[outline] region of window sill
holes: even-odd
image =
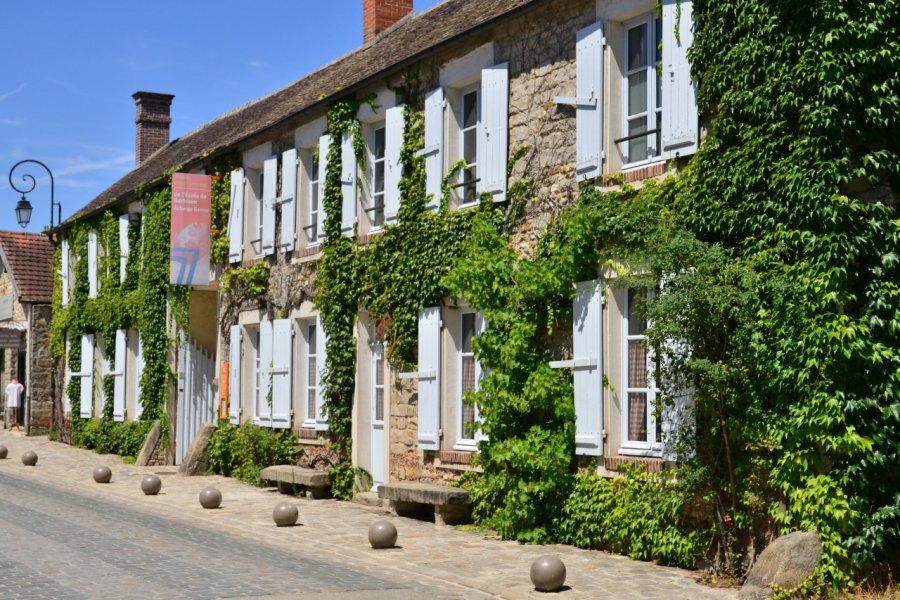
[[[659,458],[662,456],[662,449],[659,444],[639,443],[632,442],[621,446],[618,450],[618,454],[625,456]]]
[[[453,451],[464,452],[477,453],[477,440],[459,440],[453,447]]]

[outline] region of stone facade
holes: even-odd
[[[31,337],[30,370],[30,388],[28,395],[30,402],[30,433],[43,433],[50,429],[52,420],[53,400],[53,363],[50,351],[50,334],[52,318],[52,310],[50,305],[34,305],[32,309],[32,315],[30,333]]]

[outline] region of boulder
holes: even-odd
[[[178,471],[179,475],[192,476],[205,475],[209,466],[209,460],[207,450],[211,436],[216,429],[216,425],[209,423],[203,423],[196,434],[183,459]]]
[[[774,595],[773,584],[785,589],[789,589],[799,586],[812,574],[819,564],[822,552],[821,545],[817,532],[793,532],[776,539],[762,552],[750,571],[738,596],[738,600],[766,600]]]
[[[149,431],[141,450],[135,462],[136,466],[148,466],[159,444],[161,436],[161,429],[159,420],[156,420]]]

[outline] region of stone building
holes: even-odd
[[[243,269],[264,261],[270,267],[265,294],[256,296],[204,288],[191,291],[189,339],[169,356],[180,380],[167,405],[175,462],[191,436],[191,423],[212,419],[214,394],[221,413],[234,423],[296,430],[305,447],[305,460],[316,466],[331,460],[324,434],[330,427],[319,382],[327,360],[322,322],[314,303],[316,266],[322,248],[329,106],[344,97],[375,98],[357,113],[367,158],[358,162],[350,137],[342,139],[342,231],[360,246],[368,244],[397,222],[405,108],[423,113],[426,189],[436,210],[444,179],[463,158],[468,165],[450,179],[449,211],[471,210],[485,193],[504,203],[510,180],[531,176],[536,192],[510,238],[513,249],[529,256],[550,219],[576,200],[579,185],[586,180],[602,187],[666,176],[673,159],[691,156],[699,143],[699,121],[686,53],[691,41],[691,0],[645,0],[447,0],[420,14],[412,14],[412,1],[364,0],[365,43],[358,49],[278,91],[224,115],[173,142],[157,134],[172,96],[150,95],[161,102],[138,100],[138,140],[163,140],[160,146],[138,152],[139,165],[61,227],[62,234],[77,221],[113,212],[123,225],[123,241],[142,209],[138,189],[163,184],[166,171],[175,167],[186,173],[210,172],[215,160],[237,156],[231,175],[227,266]],[[361,305],[355,326],[357,347],[353,417],[353,463],[371,473],[375,484],[395,480],[448,481],[470,468],[479,439],[477,409],[462,403],[463,391],[477,386],[482,372],[470,344],[486,324],[462,299],[446,299],[440,306],[424,307],[419,320],[419,370],[402,374],[387,361],[379,329]],[[651,357],[643,347],[644,325],[632,309],[638,297],[623,288],[604,296],[596,282],[605,276],[598,265],[597,280],[581,284],[569,356],[554,366],[575,371],[576,452],[601,458],[600,469],[614,469],[623,461],[640,460],[655,469],[666,459],[655,421]],[[134,327],[121,332],[124,364],[123,419],[139,414],[139,378],[140,335]],[[82,374],[103,361],[96,341],[83,338]],[[408,108],[400,92],[412,72],[422,91]],[[507,179],[507,159],[522,145],[529,148]],[[203,401],[192,398],[186,382],[192,380]],[[140,134],[144,121],[152,122],[153,136]],[[82,415],[99,415],[98,408],[82,405]],[[96,235],[89,253],[97,270]],[[142,109],[165,113],[142,120]]]
[[[43,234],[9,231],[0,231],[0,258],[2,265],[0,276],[0,385],[4,389],[14,376],[24,385],[23,403],[20,409],[18,419],[29,433],[46,431],[51,425],[53,389],[52,362],[50,355],[50,340],[53,248],[48,237]]]

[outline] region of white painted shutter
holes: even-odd
[[[698,140],[698,122],[697,91],[695,83],[691,80],[690,67],[687,56],[687,51],[693,40],[692,0],[664,0],[662,8],[663,23],[662,58],[662,151],[669,157],[689,155],[696,151]],[[675,26],[678,25],[680,41],[676,38]]]
[[[321,315],[316,317],[317,344],[316,364],[318,372],[316,382],[317,381],[315,411],[315,429],[319,431],[326,431],[328,428],[328,415],[324,413],[324,400],[322,379],[326,368],[327,348],[327,335],[322,322]]]
[[[80,416],[83,418],[91,418],[93,413],[93,378],[94,336],[91,334],[84,334],[81,339],[81,346],[80,391]]]
[[[494,203],[506,200],[508,148],[508,102],[509,96],[508,63],[503,63],[486,69],[482,70],[482,121],[478,138],[478,165],[481,179],[480,192],[491,192]]]
[[[403,166],[400,161],[400,155],[402,147],[405,128],[404,107],[399,106],[387,109],[385,125],[385,180],[384,207],[385,222],[390,223],[396,221],[400,203],[400,186]]]
[[[71,364],[69,363],[70,349],[70,340],[67,332],[65,339],[65,355],[66,367],[64,375],[63,391],[64,405],[64,414],[69,414],[71,411],[71,404],[69,394],[69,383],[73,375],[71,369]]]
[[[341,179],[343,203],[342,201],[341,231],[343,235],[352,236],[357,217],[357,158],[354,149],[352,136],[344,133],[342,141],[342,174]]]
[[[125,384],[127,340],[125,328],[116,330],[115,349],[115,370],[112,374],[114,379],[113,421],[125,421]]]
[[[62,300],[61,302],[62,306],[67,306],[69,301],[69,247],[68,240],[63,240],[61,247],[61,264]]]
[[[129,252],[129,217],[127,213],[119,216],[119,249],[120,259],[119,263],[120,273],[120,283],[124,282],[126,275],[126,269]]]
[[[88,240],[88,266],[89,288],[89,297],[94,298],[98,296],[98,240],[96,230],[91,229],[89,233]]]
[[[573,354],[575,362],[574,369],[574,396],[576,415],[576,431],[575,436],[576,454],[599,456],[602,452],[602,438],[603,422],[602,411],[603,391],[602,368],[602,293],[597,280],[576,284],[577,294],[573,303]]]
[[[271,420],[272,428],[291,428],[291,398],[293,331],[291,319],[280,319],[273,322],[273,354],[272,375],[273,397]]]
[[[603,156],[602,122],[603,108],[603,52],[605,41],[602,23],[597,22],[578,32],[576,40],[576,69],[577,73],[576,94],[577,159],[576,172],[577,180],[582,181],[600,176]]]
[[[427,93],[424,106],[425,118],[424,148],[422,152],[425,158],[426,183],[425,188],[426,197],[430,196],[426,205],[428,209],[437,209],[440,205],[442,193],[441,188],[443,177],[444,101],[444,91],[441,87]]]
[[[318,221],[317,228],[319,241],[325,238],[325,222],[327,217],[325,205],[325,194],[327,173],[328,155],[331,139],[330,135],[326,134],[320,138],[319,143],[318,172],[318,196],[319,200]]]
[[[142,347],[142,342],[140,332],[138,332],[137,337],[135,364],[135,400],[136,404],[135,415],[135,419],[139,420],[143,412],[143,402],[141,396],[141,382],[144,366],[144,361]]]
[[[241,262],[243,251],[243,225],[244,203],[244,170],[241,168],[231,172],[231,191],[230,196],[231,200],[229,222],[228,226],[229,244],[229,255],[228,259],[229,263]]]
[[[419,382],[418,399],[418,448],[424,450],[440,450],[440,307],[431,307],[426,309],[419,315],[418,336],[418,378]]]
[[[297,149],[289,149],[282,154],[282,191],[280,199],[281,211],[281,224],[279,248],[283,252],[293,251],[296,237],[297,185]]]
[[[277,156],[272,156],[264,161],[263,176],[262,204],[263,216],[262,222],[263,226],[261,243],[262,255],[267,256],[272,255],[275,250],[275,219],[277,188]]]
[[[270,370],[272,365],[273,351],[273,331],[272,322],[268,320],[262,320],[259,325],[259,356],[260,380],[259,384],[261,399],[259,405],[259,413],[255,415],[259,420],[259,424],[265,426],[271,426],[271,410],[268,403],[270,387]]]
[[[241,329],[239,325],[233,325],[230,329],[229,374],[229,422],[238,426],[240,422],[241,396]]]
[[[481,389],[481,382],[483,378],[487,373],[487,369],[482,367],[481,362],[476,360],[475,365],[476,387],[477,391]],[[475,319],[476,336],[480,336],[486,329],[487,323],[481,312],[477,312]],[[476,441],[486,440],[487,437],[479,426],[474,433],[474,438]],[[476,422],[480,422],[480,414],[477,406],[475,406],[475,418]]]

